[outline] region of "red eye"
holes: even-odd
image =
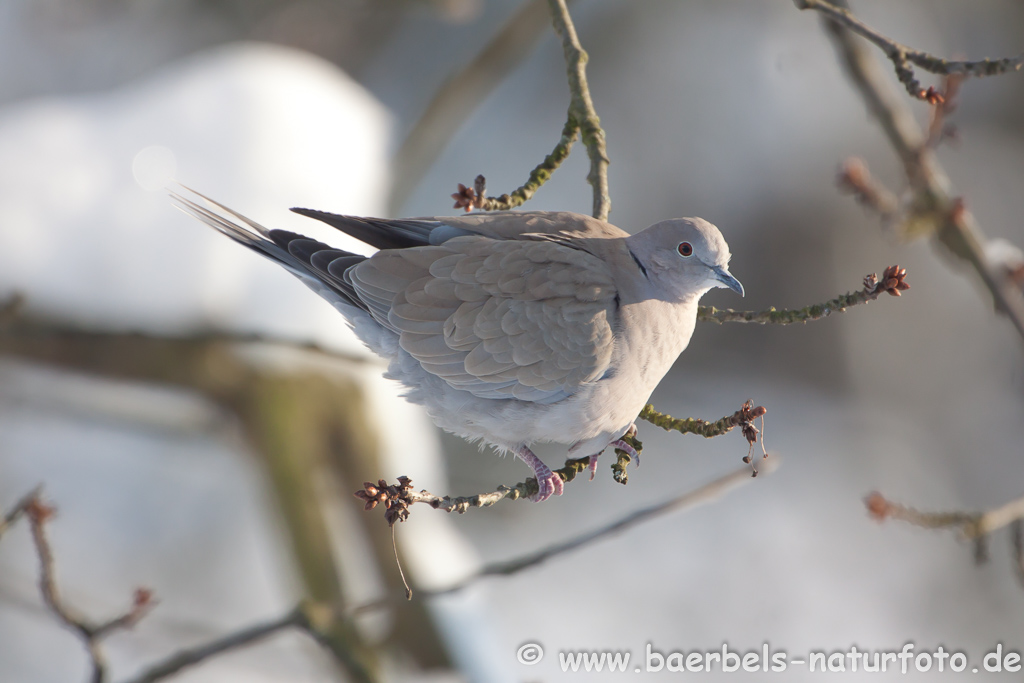
[[[691,256],[693,252],[693,249],[690,243],[686,242],[683,242],[678,245],[678,251],[682,256],[687,257]]]

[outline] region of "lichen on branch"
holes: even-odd
[[[531,173],[526,183],[512,192],[496,197],[486,197],[483,176],[478,176],[474,188],[459,183],[457,192],[452,194],[457,209],[494,211],[517,208],[529,200],[568,156],[578,135],[584,142],[591,164],[587,178],[593,189],[593,216],[602,220],[608,220],[611,204],[607,170],[610,162],[606,149],[605,136],[591,98],[585,67],[589,58],[580,43],[565,0],[548,0],[553,24],[562,42],[566,65],[570,97],[567,117],[560,140],[551,153]]]
[[[471,508],[489,507],[504,499],[515,500],[532,497],[539,489],[536,479],[532,477],[513,486],[499,486],[496,490],[468,496],[441,496],[425,490],[415,491],[410,478],[401,475],[393,485],[381,478],[377,483],[367,482],[354,495],[364,502],[364,510],[371,510],[380,505],[384,506],[386,520],[390,526],[408,519],[412,504],[422,503],[447,512],[464,513]],[[677,419],[658,412],[647,404],[638,417],[667,430],[700,434],[708,438],[727,433],[736,427],[741,427],[744,437],[752,448],[760,432],[753,424],[754,420],[763,416],[767,410],[748,401],[737,411],[714,422],[692,419]],[[589,464],[589,457],[575,459],[567,459],[563,467],[553,471],[566,483],[573,481]],[[622,451],[616,450],[617,458],[611,467],[616,481],[626,484],[625,467],[632,459]],[[638,453],[642,450],[642,444],[633,433],[622,436]],[[751,463],[749,450],[744,462]]]
[[[732,322],[786,325],[796,323],[804,323],[826,317],[837,311],[844,312],[847,308],[873,301],[884,293],[888,293],[893,296],[900,296],[902,291],[908,290],[910,286],[905,280],[907,270],[896,265],[886,268],[880,280],[874,272],[864,278],[862,290],[841,295],[823,303],[810,305],[800,309],[786,309],[778,310],[773,307],[763,311],[736,311],[732,309],[721,310],[711,306],[699,306],[697,320],[717,323]]]
[[[571,116],[564,126],[559,142],[550,154],[545,157],[544,161],[532,170],[526,183],[512,192],[496,197],[486,197],[486,186],[484,176],[478,175],[473,187],[468,187],[459,183],[459,191],[451,195],[455,201],[454,208],[469,211],[476,209],[487,211],[511,210],[519,207],[532,198],[536,191],[548,181],[552,175],[568,157],[577,137],[579,126]]]

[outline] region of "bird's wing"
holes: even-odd
[[[400,345],[428,371],[454,387],[484,398],[508,398],[547,403],[567,398],[581,386],[601,378],[611,365],[618,294],[607,264],[590,253],[549,241],[501,241],[479,236],[463,236],[436,246],[382,251],[347,271],[346,278],[377,320],[400,335]]]
[[[480,235],[500,240],[513,240],[584,241],[590,239],[626,238],[629,234],[606,222],[587,216],[570,212],[523,212],[517,211],[467,214],[462,216],[401,219],[380,219],[343,215],[302,208],[292,208],[293,212],[322,221],[378,249],[394,249],[441,244],[456,237],[471,235]]]
[[[545,235],[558,236],[565,239],[609,239],[629,237],[628,233],[611,224],[586,215],[570,212],[528,211],[508,211],[506,212],[474,213],[453,217],[435,218],[434,220],[455,228],[497,239],[507,240],[532,239]]]

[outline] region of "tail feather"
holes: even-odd
[[[425,219],[381,219],[349,216],[302,208],[293,208],[290,210],[301,215],[319,220],[367,244],[379,249],[398,249],[431,244],[430,238],[431,232],[441,225],[440,221]]]
[[[255,222],[196,192],[186,189],[204,203],[201,204],[172,190],[170,195],[176,207],[242,245],[277,263],[302,280],[308,286],[333,304],[341,303],[367,310],[367,304],[361,300],[345,276],[345,271],[363,261],[365,257],[338,249],[296,233],[284,230],[269,230]]]

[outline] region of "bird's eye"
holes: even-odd
[[[693,254],[693,250],[692,245],[688,242],[683,242],[678,245],[678,253],[684,257],[688,257]]]

